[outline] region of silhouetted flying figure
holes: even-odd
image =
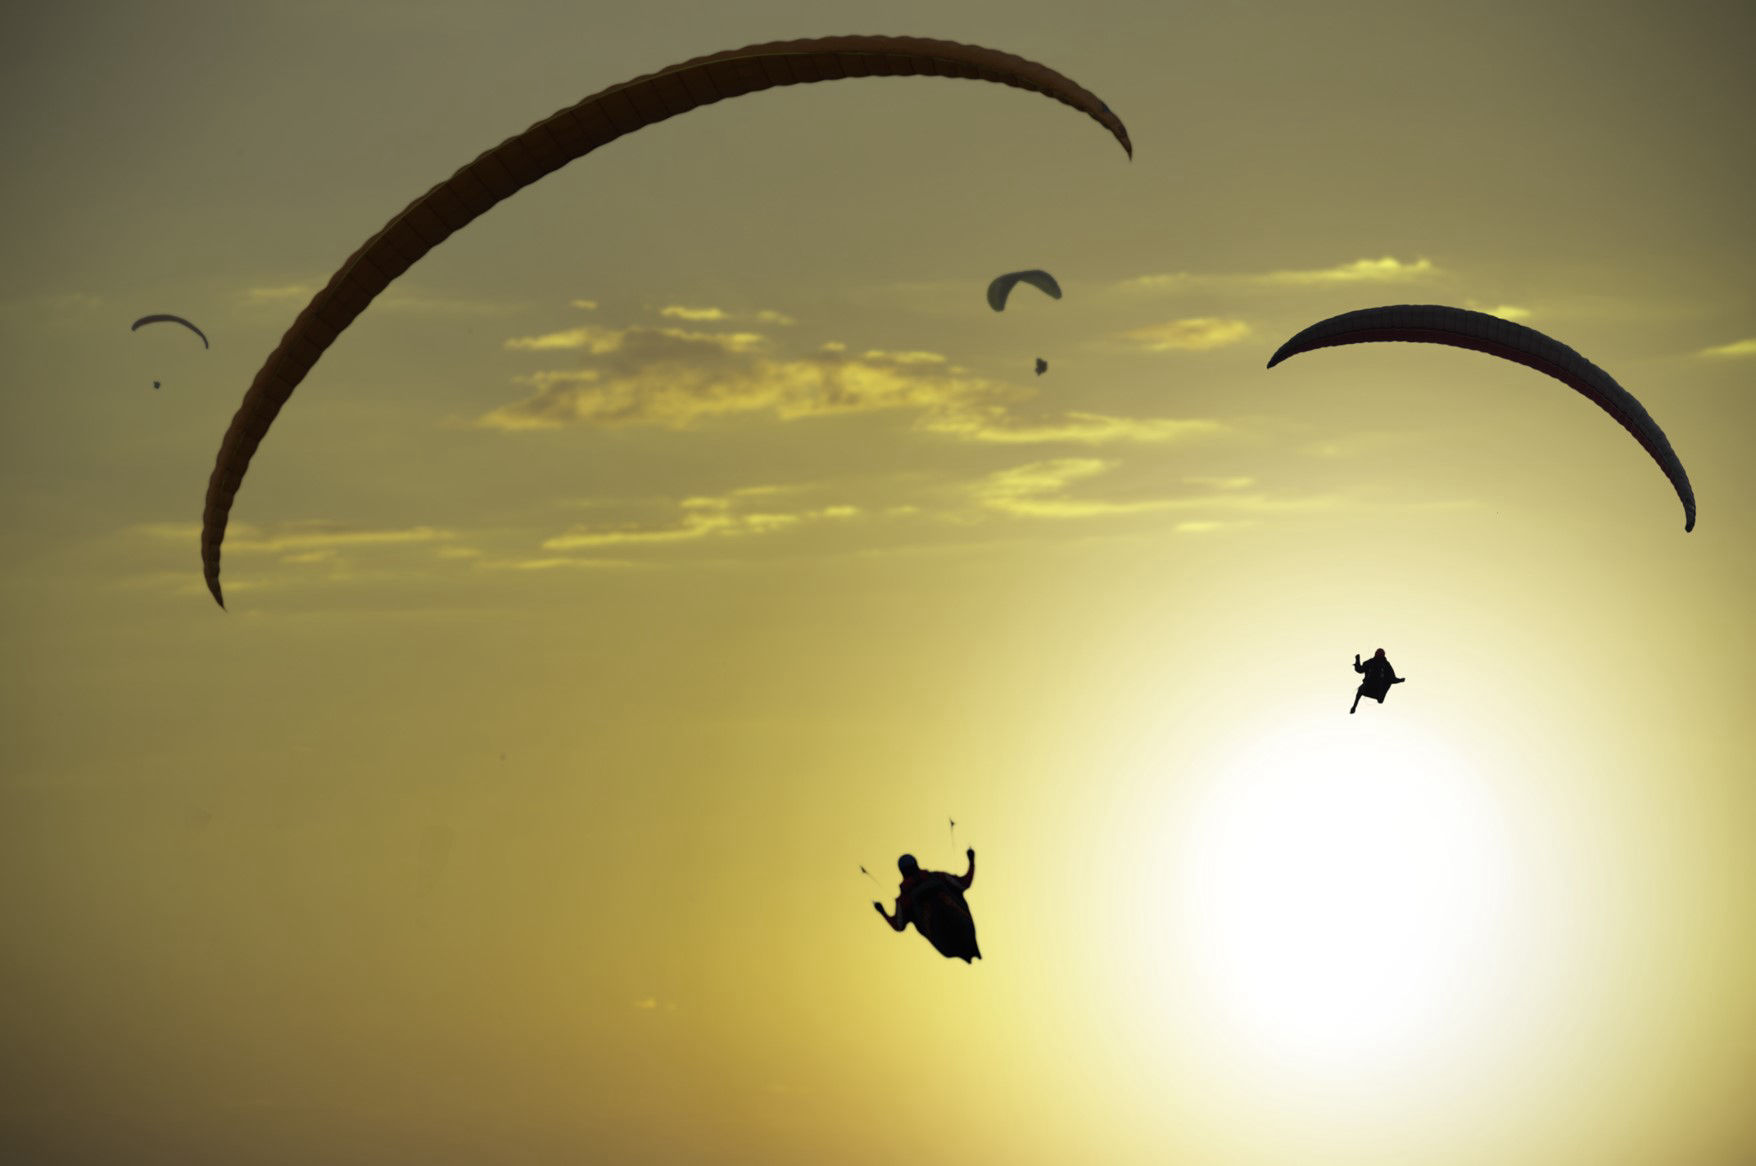
[[[1039,376],[1043,374],[1048,369],[1048,362],[1040,357],[1035,360],[1035,373]]]
[[[902,877],[894,915],[886,912],[881,903],[874,902],[874,908],[895,931],[902,932],[910,922],[946,958],[962,958],[967,963],[981,956],[977,943],[973,919],[963,893],[973,883],[976,857],[972,848],[967,850],[968,870],[960,877],[944,872],[922,871],[913,855],[904,854],[897,860]]]
[[[1362,664],[1360,655],[1356,654],[1353,667],[1356,672],[1365,676],[1358,688],[1349,714],[1355,713],[1361,696],[1371,697],[1382,705],[1391,685],[1405,683],[1405,678],[1397,677],[1382,648],[1379,648],[1371,659]]]

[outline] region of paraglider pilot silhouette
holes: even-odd
[[[1354,660],[1354,672],[1363,674],[1364,678],[1356,691],[1353,704],[1350,708],[1350,714],[1356,713],[1361,696],[1371,697],[1382,705],[1391,685],[1405,683],[1405,678],[1397,677],[1382,648],[1375,652],[1373,657],[1362,664],[1360,655],[1356,654]]]
[[[873,907],[895,931],[902,932],[910,922],[945,958],[961,958],[967,963],[981,956],[977,943],[973,919],[963,893],[973,883],[975,856],[973,848],[966,850],[968,869],[962,877],[943,872],[922,870],[914,856],[905,853],[897,861],[902,877],[894,915],[886,912],[881,903],[875,901]]]

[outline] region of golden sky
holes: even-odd
[[[0,1157],[30,1163],[1099,1163],[1726,1166],[1756,1160],[1756,726],[1753,232],[1748,5],[1331,3],[450,3],[32,5],[0,48],[6,178],[0,190],[0,956]],[[875,78],[768,91],[700,109],[609,144],[493,209],[401,277],[320,360],[263,443],[232,513],[222,614],[203,590],[197,542],[206,475],[242,393],[289,323],[340,262],[407,202],[504,137],[602,87],[702,54],[770,39],[885,32],[976,42],[1044,62],[1100,95],[1129,125],[1135,161],[1085,117],[1033,94],[960,80]],[[1653,462],[1591,403],[1528,368],[1434,345],[1352,346],[1263,367],[1286,337],[1333,313],[1392,303],[1446,303],[1511,317],[1580,350],[1644,402],[1687,465],[1701,509],[1694,533]],[[871,917],[903,850],[959,871],[965,844],[980,854],[971,900],[986,958],[966,967]],[[1349,718],[1353,654],[1383,646],[1408,684]],[[1029,266],[1056,273],[1062,301],[1023,286],[1000,315],[982,300],[990,277]],[[198,321],[212,350],[178,327],[127,328],[150,311]]]

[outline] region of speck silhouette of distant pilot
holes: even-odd
[[[963,893],[974,882],[975,856],[972,848],[966,851],[968,869],[962,877],[943,872],[922,870],[913,855],[905,854],[898,859],[898,867],[903,877],[896,902],[894,915],[886,912],[881,903],[874,902],[874,908],[895,931],[902,932],[910,922],[945,958],[961,958],[967,963],[981,956],[977,942],[973,918]]]
[[[1383,650],[1379,648],[1373,657],[1362,664],[1360,655],[1356,654],[1353,667],[1355,672],[1363,674],[1364,678],[1356,692],[1350,714],[1356,713],[1361,696],[1370,697],[1382,705],[1391,685],[1404,683],[1406,678],[1397,677]]]

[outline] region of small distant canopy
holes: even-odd
[[[205,348],[211,348],[208,339],[199,327],[184,317],[170,314],[150,314],[137,319],[131,326],[131,331],[135,331],[148,324],[161,323],[173,323],[182,325],[200,338]]]
[[[1062,298],[1061,288],[1051,274],[1038,268],[1004,274],[992,280],[987,290],[987,302],[996,313],[1004,309],[1013,288],[1020,282],[1028,283],[1056,300]]]

